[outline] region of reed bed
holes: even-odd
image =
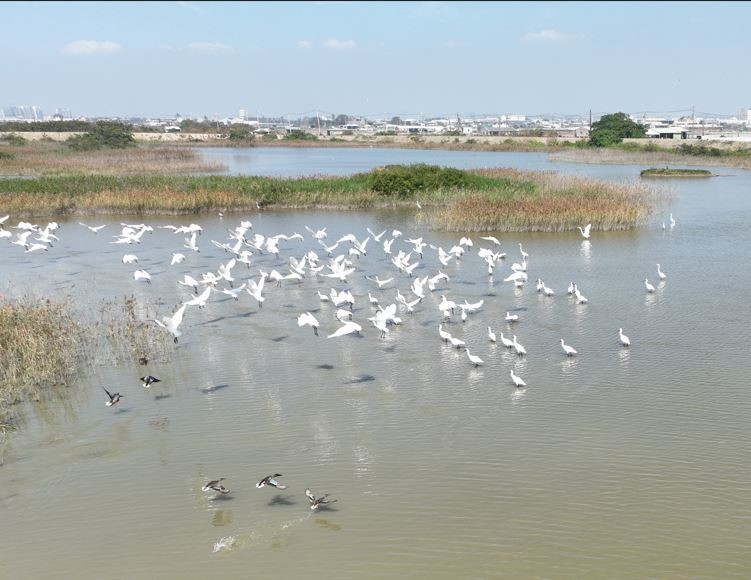
[[[347,177],[320,177],[288,179],[240,176],[164,176],[157,175],[121,176],[55,176],[0,181],[0,211],[17,216],[110,213],[148,214],[174,214],[255,209],[256,205],[284,208],[329,208],[340,209],[414,207],[417,198],[426,209],[433,209],[427,222],[431,227],[454,230],[562,231],[591,221],[594,229],[623,229],[637,225],[650,211],[647,186],[612,184],[595,180],[541,172],[524,172],[507,169],[464,171],[418,166],[391,166]],[[383,173],[389,171],[392,178],[385,182],[393,185],[394,190],[383,189]],[[446,182],[430,181],[431,171],[438,175],[446,174]]]
[[[105,149],[83,152],[72,151],[62,143],[34,142],[18,146],[8,147],[6,153],[12,154],[11,158],[0,159],[0,175],[13,176],[33,176],[71,174],[90,174],[123,175],[154,173],[167,175],[205,173],[214,173],[227,169],[223,165],[202,162],[200,152],[190,148],[170,146],[145,146],[123,149]]]
[[[751,155],[731,155],[719,157],[683,154],[667,148],[661,148],[651,151],[631,151],[622,149],[600,148],[571,148],[550,153],[550,160],[578,163],[605,164],[629,164],[653,166],[658,163],[665,164],[696,166],[721,166],[751,169]]]
[[[629,229],[644,222],[652,211],[655,192],[637,184],[618,184],[547,172],[527,172],[510,169],[495,170],[478,170],[471,173],[504,181],[512,185],[502,190],[484,194],[472,193],[458,197],[445,206],[424,214],[420,220],[430,228],[448,231],[499,231],[506,232],[533,231],[554,232],[572,230],[591,222],[593,230],[618,230]]]
[[[158,305],[141,303],[133,296],[125,296],[123,301],[104,301],[97,309],[71,303],[55,304],[48,300],[26,297],[15,300],[0,299],[0,359],[3,363],[0,367],[0,463],[2,444],[8,433],[21,418],[22,409],[19,403],[27,400],[38,401],[49,395],[56,394],[60,387],[70,384],[76,373],[84,366],[137,363],[144,358],[150,361],[166,361],[172,351],[172,341],[168,334],[161,331],[152,321],[156,316]]]
[[[0,300],[0,386],[0,426],[12,424],[11,409],[24,399],[41,397],[43,387],[64,385],[76,370],[83,331],[66,305],[52,303],[48,300],[32,300],[28,298],[16,301]]]

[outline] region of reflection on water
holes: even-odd
[[[750,490],[739,483],[750,480],[747,369],[750,270],[739,268],[751,243],[751,178],[741,170],[716,192],[710,182],[680,185],[682,194],[670,209],[681,223],[666,234],[655,223],[634,232],[595,232],[586,244],[573,234],[494,234],[516,262],[519,241],[530,252],[529,275],[557,291],[551,298],[504,280],[511,265],[500,261],[491,279],[476,246],[443,268],[435,250],[426,251],[412,277],[396,272],[380,245],[358,259],[346,283],[318,272],[292,284],[265,284],[263,308],[245,292],[236,301],[212,291],[205,308],[186,310],[178,345],[165,333],[166,355],[139,365],[139,352],[120,365],[107,364],[104,350],[63,392],[27,405],[26,421],[9,434],[0,431],[0,505],[9,534],[0,547],[5,577],[99,577],[170,578],[242,577],[247,571],[284,578],[495,577],[500,569],[510,577],[686,576],[739,577],[751,567]],[[83,307],[132,293],[145,324],[195,295],[176,281],[216,270],[232,256],[210,242],[227,240],[227,230],[247,218],[263,236],[327,228],[329,244],[350,232],[363,240],[368,229],[406,232],[392,248],[409,250],[406,238],[422,236],[436,247],[451,248],[461,235],[422,231],[408,213],[262,211],[247,215],[201,216],[200,254],[192,251],[181,264],[170,264],[171,254],[183,246],[183,237],[158,228],[133,251],[108,245],[121,219],[106,219],[99,235],[61,219],[60,241],[44,255],[25,255],[18,247],[0,243],[4,294],[23,294],[32,275],[39,295],[50,293]],[[413,279],[435,275],[440,268],[450,275],[382,338],[368,321],[378,310],[366,298],[371,292],[384,307],[395,301],[396,289],[409,298]],[[234,268],[235,287],[270,271],[287,272],[290,258],[315,250],[324,269],[330,260],[308,234],[303,241],[279,241],[280,254],[253,252],[251,268]],[[440,294],[457,302],[485,302],[463,322],[456,312],[443,326],[485,361],[480,367],[438,336]],[[362,324],[361,337],[325,338],[339,327],[334,306],[319,299],[333,288],[354,293],[353,319]],[[644,290],[645,266],[659,261],[671,275],[652,295]],[[303,492],[307,487],[340,500],[332,509],[313,513]],[[152,274],[152,285],[136,283],[121,257],[127,250]],[[254,488],[261,476],[283,472],[286,491]],[[320,337],[297,325],[297,316],[309,310],[320,320]],[[501,330],[508,339],[515,335],[529,353],[521,358],[500,343]],[[202,493],[204,483],[225,476],[229,495]],[[104,406],[103,384],[125,395],[115,410]],[[582,305],[564,291],[573,279],[591,301]],[[147,391],[133,377],[159,376],[163,381]],[[559,347],[562,336],[580,352],[567,358]],[[381,290],[364,275],[395,278]],[[634,340],[631,349],[619,345],[618,326]],[[508,374],[512,368],[530,387],[516,389]],[[696,277],[697,264],[712,263],[712,275]],[[506,311],[521,314],[517,324],[504,321]],[[499,335],[499,343],[488,342],[488,325]]]

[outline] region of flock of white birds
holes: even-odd
[[[507,253],[501,250],[501,241],[492,236],[480,237],[483,247],[476,248],[470,237],[461,237],[456,244],[447,249],[429,243],[421,237],[405,238],[399,230],[375,232],[368,228],[358,236],[351,232],[333,241],[328,239],[327,228],[314,229],[306,226],[307,237],[299,233],[266,235],[254,231],[251,221],[243,220],[235,227],[227,228],[227,239],[207,241],[229,256],[214,269],[174,280],[176,285],[193,292],[176,305],[174,313],[152,321],[168,332],[176,344],[183,333],[183,322],[188,308],[205,308],[215,295],[228,296],[237,301],[242,298],[262,308],[269,285],[302,284],[310,280],[330,279],[331,292],[315,291],[321,303],[331,304],[338,326],[326,335],[326,339],[336,339],[363,332],[363,325],[370,325],[376,329],[380,338],[385,338],[394,327],[405,323],[404,316],[424,307],[426,295],[434,292],[442,297],[438,307],[443,322],[438,324],[437,333],[440,339],[466,352],[468,362],[475,367],[483,365],[484,360],[472,352],[466,342],[444,330],[443,325],[457,316],[463,321],[483,308],[484,300],[457,303],[449,297],[449,275],[442,270],[472,251],[482,259],[490,276],[507,261]],[[3,226],[10,216],[0,217],[0,239],[5,238],[28,253],[46,251],[59,239],[55,233],[59,227],[55,221],[44,227],[22,221],[8,229]],[[197,223],[186,225],[161,225],[156,227],[183,237],[181,247],[172,253],[170,266],[181,264],[193,253],[200,253],[203,228]],[[155,227],[143,224],[123,224],[108,244],[127,245],[132,252],[155,231]],[[489,325],[487,335],[489,342],[499,342],[522,358],[528,353],[512,330],[520,320],[519,315],[507,311],[504,319],[511,338],[500,332],[498,337]],[[503,282],[522,288],[528,281],[527,271],[529,255],[518,242],[519,259],[509,259],[512,263],[504,268]],[[392,268],[388,273],[370,274],[360,267],[360,259],[370,252],[387,254]],[[355,296],[349,288],[338,289],[332,286],[347,286],[355,275],[361,275],[373,285],[366,296]],[[310,326],[317,336],[322,323],[309,311],[298,314],[298,327]],[[429,268],[423,264],[424,253],[428,251],[435,252],[442,269],[418,275]],[[586,305],[588,300],[573,280],[566,291],[580,305]],[[552,299],[556,292],[539,277],[536,282],[536,292]],[[137,269],[131,274],[135,282],[151,283],[153,277],[146,269]],[[568,357],[577,356],[577,350],[560,338],[561,351]],[[511,369],[510,378],[517,389],[526,388],[526,382]],[[123,253],[122,264],[138,265],[137,253]],[[103,235],[106,225],[93,226],[78,222],[96,235]],[[618,327],[618,341],[622,347],[630,347],[631,341]],[[586,243],[590,244],[591,224],[579,229]],[[275,266],[268,272],[260,267],[253,273],[254,262]],[[657,263],[657,276],[662,284],[667,276]],[[655,293],[655,288],[646,277],[644,282],[647,293]],[[367,317],[358,306],[367,299]],[[244,266],[245,279],[240,280],[239,264]],[[670,214],[670,228],[676,225]],[[357,303],[358,321],[354,316]]]

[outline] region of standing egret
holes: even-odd
[[[519,321],[519,316],[514,314],[515,315],[509,314],[511,313],[507,311],[505,317],[505,321],[508,322],[515,322]]]
[[[468,358],[472,364],[476,367],[481,365],[485,362],[479,357],[471,354],[469,349],[466,349],[466,351]]]
[[[514,334],[512,343],[514,348],[516,352],[519,356],[522,356],[527,354],[526,349],[517,341],[516,334],[515,336]]]
[[[501,332],[500,335],[500,340],[504,347],[509,348],[513,348],[514,346],[514,342],[504,336],[503,332]]]
[[[490,341],[495,343],[497,339],[496,340],[496,335],[492,330],[490,326],[487,327],[488,333],[488,337]]]
[[[623,334],[622,329],[623,328],[619,328],[619,339],[622,345],[627,347],[630,346],[630,340],[627,336]]]
[[[661,267],[659,263],[657,263],[657,274],[660,280],[663,280],[667,277],[665,273],[661,271]]]
[[[568,345],[566,345],[563,338],[561,338],[560,341],[561,346],[565,354],[569,357],[577,354],[577,351],[572,347]]]
[[[655,292],[655,288],[648,280],[648,278],[645,278],[645,287],[648,293],[653,293]]]
[[[510,370],[510,375],[512,380],[517,388],[525,387],[526,383],[522,380],[522,378],[514,373],[513,369]]]
[[[670,226],[671,228],[675,226],[676,225],[676,221],[673,217],[673,215],[671,212],[669,215]]]

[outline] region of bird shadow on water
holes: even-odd
[[[332,370],[335,368],[334,365],[328,364],[319,364],[321,365],[317,365],[315,368],[319,369],[328,370]]]
[[[159,394],[161,395],[156,395],[154,398],[155,401],[163,400],[164,399],[170,398],[173,396],[170,394]]]
[[[229,384],[217,384],[219,385],[214,385],[207,387],[206,387],[199,389],[204,393],[212,393],[219,390],[226,388],[230,386]]]
[[[363,374],[355,377],[351,377],[344,381],[344,384],[359,384],[367,382],[373,381],[377,378],[375,376],[367,374]]]
[[[294,501],[291,496],[285,495],[277,494],[266,504],[269,506],[281,505],[288,506],[293,505],[297,505],[298,502]]]
[[[342,526],[334,523],[325,518],[317,518],[314,520],[317,526],[324,529],[328,529],[334,531],[342,531]]]
[[[276,337],[275,338],[271,338],[271,341],[277,343],[282,341],[288,338],[287,334],[282,336]]]

